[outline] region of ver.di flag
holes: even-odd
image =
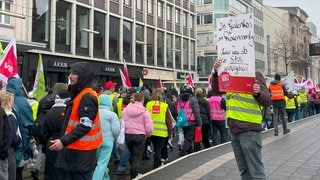
[[[126,79],[126,81],[128,88],[132,87],[129,77],[129,74],[125,59],[122,61],[124,62],[124,66],[123,73]]]
[[[17,58],[16,51],[16,40],[13,38],[9,43],[5,49],[3,53],[4,53],[2,58],[0,61],[0,79],[2,82],[4,87],[6,85],[9,77],[19,77],[18,72]]]
[[[119,67],[120,77],[121,75],[122,84],[124,88],[130,88],[131,87],[131,83],[129,82],[128,84],[128,81],[121,69]]]
[[[39,53],[39,57],[37,69],[35,80],[33,88],[33,97],[35,97],[38,101],[44,97],[46,93],[45,86],[44,71],[43,66],[42,55],[40,54]]]

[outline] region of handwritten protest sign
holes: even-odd
[[[255,60],[254,37],[254,18],[252,14],[241,14],[241,15],[222,18],[216,20],[217,41],[218,53],[218,58],[222,60],[222,64],[218,70],[219,90],[223,92],[231,92],[252,93],[253,88],[252,87],[255,81]]]

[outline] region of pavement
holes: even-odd
[[[266,175],[268,180],[320,180],[320,115],[318,114],[287,124],[291,131],[289,134],[282,134],[282,126],[279,127],[279,136],[274,136],[274,130],[272,129],[262,132],[262,143],[263,141],[262,156]],[[179,151],[176,145],[173,150],[169,150],[169,162],[159,168],[152,170],[153,163],[152,158],[152,154],[149,154],[150,160],[142,161],[141,170],[142,176],[138,179],[155,180],[164,180],[179,179],[184,180],[188,179],[215,180],[234,180],[241,179],[240,174],[235,159],[231,143],[229,142],[216,146],[179,158]],[[112,160],[109,164],[109,174],[111,180],[125,180],[130,179],[130,166],[128,162],[125,175],[116,175],[117,167]],[[24,172],[24,179],[32,179],[30,176],[30,171],[26,169]],[[43,173],[41,170],[39,179],[43,179]]]

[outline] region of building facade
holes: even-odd
[[[198,69],[199,74],[201,80],[207,80],[210,73],[212,69],[213,63],[217,56],[217,52],[215,23],[217,18],[219,18],[231,16],[235,16],[239,14],[243,14],[252,13],[254,17],[255,49],[255,57],[256,69],[263,72],[265,68],[263,59],[264,55],[264,45],[263,38],[264,34],[263,29],[263,25],[262,0],[199,0],[197,3],[197,41]]]
[[[102,84],[108,80],[116,81],[121,86],[121,80],[118,68],[122,68],[125,60],[133,86],[137,86],[140,78],[154,88],[158,79],[165,80],[177,80],[179,74],[191,72],[195,77],[197,65],[195,52],[196,44],[196,27],[195,22],[196,14],[196,8],[194,1],[186,0],[61,0],[33,0],[31,4],[28,0],[20,1],[0,1],[8,3],[8,11],[25,16],[24,19],[1,15],[6,19],[10,19],[10,22],[0,24],[0,32],[6,32],[0,36],[0,42],[7,42],[14,36],[18,42],[22,41],[31,44],[39,45],[23,49],[18,47],[19,73],[29,90],[33,85],[39,53],[42,54],[47,87],[51,87],[55,82],[67,82],[68,66],[74,62],[83,61],[88,61],[92,63],[96,71],[95,84]]]

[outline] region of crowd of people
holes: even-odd
[[[253,86],[253,94],[225,92],[219,92],[217,70],[222,63],[218,59],[214,65],[215,72],[212,90],[199,87],[184,86],[179,89],[156,88],[152,89],[146,84],[139,88],[129,88],[117,92],[117,83],[111,81],[105,82],[104,86],[92,89],[92,82],[94,75],[94,71],[90,63],[80,62],[70,65],[69,84],[59,82],[41,99],[37,100],[28,98],[23,90],[21,78],[9,78],[5,90],[0,90],[0,126],[2,130],[0,136],[1,141],[0,152],[0,179],[23,180],[22,172],[24,167],[30,168],[32,177],[38,179],[40,167],[44,166],[44,179],[110,179],[108,172],[108,166],[111,159],[118,167],[117,174],[122,175],[126,173],[127,164],[130,164],[130,175],[132,179],[140,176],[142,160],[150,160],[147,151],[153,151],[153,170],[168,162],[168,148],[172,148],[172,138],[177,137],[180,157],[188,154],[226,142],[231,140],[239,170],[243,178],[265,178],[261,152],[262,145],[260,132],[267,128],[274,127],[274,136],[279,136],[278,122],[282,122],[283,134],[291,133],[286,124],[320,112],[319,94],[312,92],[306,93],[305,89],[289,92],[281,82],[280,76],[276,75],[274,80],[267,89],[262,73],[256,73],[256,82]],[[187,124],[178,126],[176,121],[182,108]],[[119,145],[117,140],[122,132],[123,127],[125,143]]]

